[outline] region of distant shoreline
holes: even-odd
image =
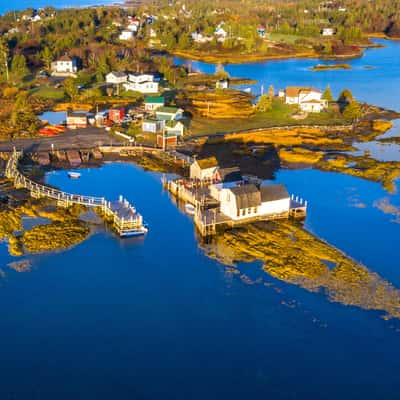
[[[56,8],[57,9],[66,9],[81,8],[96,7],[121,6],[121,7],[125,6],[125,1],[111,0],[92,0],[82,0],[82,4],[73,4],[67,3],[63,0],[60,4],[57,4],[59,0],[56,0],[56,5],[48,4],[51,0],[45,1],[41,0],[36,1],[40,4],[31,4],[36,2],[32,2],[29,4],[22,3],[19,7],[18,1],[11,6],[14,8],[6,7],[0,7],[0,16],[10,12],[20,12],[25,10],[28,8],[33,8],[37,9],[47,7],[47,6]],[[75,1],[81,1],[77,0]]]

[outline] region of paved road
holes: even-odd
[[[41,137],[26,139],[19,139],[6,142],[0,142],[0,152],[7,152],[12,151],[14,147],[18,150],[22,150],[27,153],[46,152],[52,150],[52,144],[54,150],[83,150],[95,148],[99,146],[110,145],[120,145],[124,143],[123,139],[114,136],[103,129],[95,128],[87,128],[85,129],[69,130],[57,136],[51,137]]]

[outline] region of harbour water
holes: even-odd
[[[111,231],[101,228],[86,241],[67,251],[28,257],[33,267],[25,273],[6,266],[17,259],[8,255],[5,244],[0,244],[0,334],[2,345],[0,362],[1,398],[8,399],[165,399],[266,399],[397,399],[400,386],[398,376],[400,368],[400,320],[383,320],[382,313],[330,301],[324,291],[314,292],[276,280],[261,270],[261,262],[239,263],[240,274],[231,274],[224,264],[208,257],[199,246],[191,218],[177,208],[162,188],[159,174],[145,172],[133,164],[113,163],[94,169],[83,169],[81,179],[69,180],[65,171],[51,172],[46,178],[48,183],[68,192],[117,198],[121,193],[143,214],[151,229],[146,237],[121,240]],[[385,192],[379,184],[340,174],[308,170],[281,170],[276,175],[276,181],[285,183],[290,192],[303,195],[310,205],[305,227],[339,248],[400,289],[398,250],[400,243],[399,213],[389,214],[382,203],[400,207],[400,195]],[[388,48],[368,51],[363,59],[352,61],[353,71],[310,72],[306,67],[318,63],[311,60],[294,60],[226,67],[233,76],[257,77],[277,88],[289,84],[310,84],[323,88],[329,82],[336,93],[346,85],[361,100],[400,110],[400,101],[398,97],[400,43],[387,43]],[[363,63],[373,65],[375,69],[362,69]]]
[[[13,2],[0,1],[0,14],[16,10],[23,10],[29,8],[33,8],[37,9],[49,6],[57,8],[76,7],[83,7],[97,5],[105,5],[117,3],[123,3],[123,1],[111,0],[50,0],[18,0]]]

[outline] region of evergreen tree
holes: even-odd
[[[265,95],[260,96],[259,100],[256,106],[257,110],[263,112],[270,111],[272,108],[272,98],[267,94],[263,94]]]
[[[353,96],[350,90],[346,89],[344,89],[340,94],[338,99],[338,103],[342,104],[346,104],[350,103],[351,100],[353,100]]]
[[[6,76],[6,80],[8,83],[9,79],[9,64],[8,66],[9,60],[9,49],[8,44],[1,36],[0,39],[0,73],[4,72]]]
[[[79,93],[79,91],[77,87],[77,83],[76,79],[72,78],[69,78],[64,81],[64,89],[66,94],[70,97],[71,101],[74,101],[77,97]]]
[[[322,96],[322,100],[323,99],[328,101],[328,103],[333,102],[333,96],[329,85],[328,85],[325,90]]]
[[[38,120],[33,111],[31,106],[28,101],[27,92],[24,91],[19,93],[14,104],[13,109],[11,115],[11,123],[13,127],[19,128],[23,128],[31,130],[35,129]]]
[[[353,122],[355,122],[361,117],[362,113],[361,108],[359,104],[356,100],[351,100],[345,108],[344,107],[343,115],[346,119],[350,120]]]
[[[27,67],[26,63],[26,59],[24,55],[17,54],[13,57],[11,65],[11,75],[12,75],[14,79],[21,80],[29,73],[29,69]]]
[[[50,70],[52,61],[53,61],[53,55],[49,47],[46,46],[41,53],[41,57],[44,63],[47,70]]]

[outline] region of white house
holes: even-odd
[[[183,136],[184,132],[184,126],[181,121],[171,120],[165,122],[165,131],[167,134],[179,136]]]
[[[229,80],[227,79],[223,79],[221,80],[217,80],[216,85],[216,89],[228,89],[229,87]]]
[[[222,26],[224,24],[220,23],[216,28],[214,32],[214,34],[217,38],[217,41],[222,42],[224,42],[228,34]]]
[[[77,60],[66,55],[65,55],[59,59],[58,60],[51,63],[51,68],[52,72],[54,75],[65,76],[69,76],[74,74],[78,71]]]
[[[220,193],[220,212],[234,220],[240,220],[271,215],[288,213],[290,209],[290,197],[286,189],[283,185],[279,185],[261,186],[260,188],[253,184],[247,184],[243,185],[223,188]]]
[[[218,160],[214,157],[210,157],[204,159],[196,160],[191,164],[190,169],[190,178],[198,180],[212,180],[218,168]]]
[[[127,82],[128,77],[126,73],[122,72],[113,71],[106,75],[106,82],[112,84],[122,84],[126,82]]]
[[[130,30],[124,30],[120,33],[119,38],[119,40],[128,41],[133,39],[136,33]]]
[[[191,32],[191,37],[194,42],[199,43],[206,43],[212,41],[212,37],[203,35],[202,33],[194,32],[192,34]]]
[[[158,93],[158,82],[154,81],[154,76],[149,74],[145,74],[139,75],[129,74],[128,81],[124,85],[124,89],[129,90],[136,91],[142,93]]]
[[[139,25],[135,24],[136,23],[132,23],[127,26],[127,30],[129,30],[135,33],[137,33],[139,28]]]
[[[323,28],[321,31],[322,36],[333,36],[335,33],[335,29],[333,28]]]
[[[280,184],[276,185],[260,185],[261,203],[260,209],[259,211],[260,215],[265,215],[287,213],[290,209],[290,197],[284,185]]]
[[[322,92],[318,90],[311,87],[296,87],[287,87],[285,94],[285,104],[295,104],[299,105],[300,109],[307,112],[320,112],[328,106],[327,101],[322,98]]]
[[[156,110],[156,114],[157,118],[165,120],[179,120],[183,118],[183,114],[184,110],[180,108],[172,107],[160,107]]]
[[[151,118],[144,120],[142,123],[142,131],[145,132],[155,133],[159,132],[163,130],[165,126],[165,121],[163,120],[159,120],[155,118]]]

